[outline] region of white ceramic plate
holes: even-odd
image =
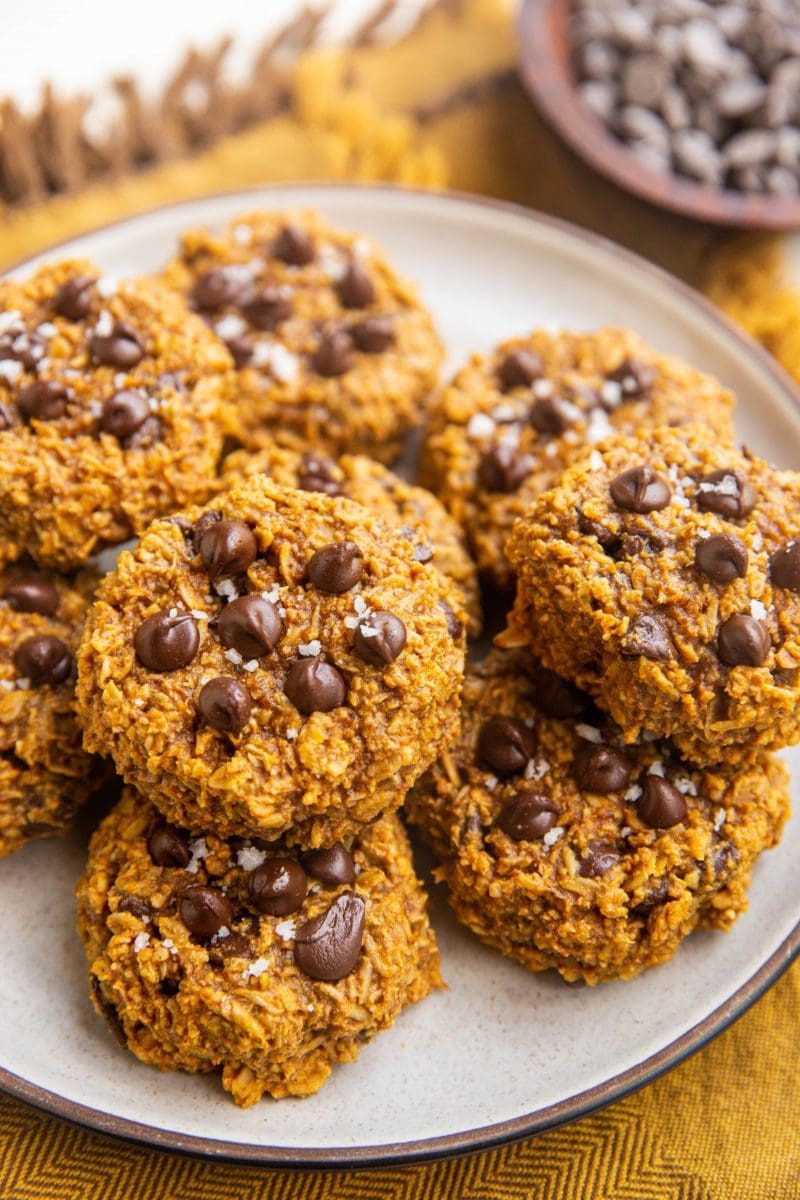
[[[311,1099],[262,1103],[243,1113],[223,1093],[216,1078],[158,1073],[119,1049],[87,1001],[83,951],[75,934],[72,890],[83,865],[86,828],[61,843],[36,843],[0,865],[0,902],[4,931],[4,968],[0,999],[0,1085],[24,1100],[97,1129],[161,1146],[254,1162],[357,1165],[417,1160],[474,1149],[543,1130],[615,1099],[676,1063],[737,1017],[778,975],[800,948],[800,822],[790,823],[782,846],[765,856],[756,869],[749,911],[728,935],[701,933],[692,936],[673,961],[630,982],[574,991],[548,975],[533,975],[484,947],[454,923],[440,894],[433,901],[448,989],[411,1009]],[[169,256],[183,227],[216,223],[250,207],[315,206],[340,225],[375,234],[401,269],[420,283],[455,361],[541,322],[590,328],[609,321],[630,325],[663,350],[675,352],[733,385],[739,396],[739,434],[782,466],[800,466],[800,406],[790,383],[769,360],[683,285],[609,243],[510,206],[383,188],[309,186],[267,189],[172,206],[99,231],[58,248],[58,254],[87,254],[114,276],[155,269]]]

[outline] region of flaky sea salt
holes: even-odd
[[[317,657],[321,652],[321,642],[317,639],[313,639],[307,643],[300,643],[298,646],[298,651],[301,657]]]
[[[185,870],[191,874],[196,874],[202,861],[209,853],[208,847],[205,838],[202,837],[191,840],[189,844],[190,856],[190,861]]]
[[[214,326],[215,333],[223,340],[231,340],[241,336],[247,331],[247,325],[243,318],[235,314],[227,314],[216,322]]]
[[[224,657],[233,664],[241,666],[243,662],[242,654],[234,648],[231,647],[224,651]]]
[[[365,622],[362,622],[359,627],[360,632],[363,637],[367,639],[378,636],[379,632],[380,632],[378,628]]]
[[[648,775],[656,776],[661,778],[665,778],[665,769],[662,760],[655,760],[650,766],[648,770]]]
[[[14,360],[0,360],[0,378],[9,383],[14,383],[21,374],[23,369],[21,363]]]
[[[758,620],[762,620],[766,618],[767,614],[767,610],[763,603],[756,599],[752,599],[750,603],[750,612],[752,617]]]
[[[150,934],[144,930],[138,934],[134,940],[133,945],[134,952],[138,953],[150,944]]]
[[[697,488],[701,492],[736,497],[739,493],[739,485],[734,475],[730,474],[726,474],[720,480],[714,481],[701,481]]]
[[[193,617],[197,620],[208,620],[208,614],[201,610],[193,609],[189,611]]]
[[[687,776],[675,776],[672,781],[673,786],[683,795],[697,796],[697,788],[695,783]]]
[[[535,380],[532,386],[532,392],[535,398],[540,399],[546,399],[552,396],[554,391],[554,385],[552,380],[543,378]]]
[[[296,922],[290,918],[275,925],[275,933],[284,941],[290,941],[295,937],[296,929]]]
[[[42,322],[37,328],[37,333],[44,338],[51,338],[56,334],[57,330],[55,325],[51,322]]]
[[[239,849],[237,853],[237,863],[243,870],[250,871],[254,870],[261,865],[265,861],[266,853],[257,848],[252,846],[246,846]]]
[[[601,454],[596,450],[592,450],[588,460],[590,466],[592,470],[597,471],[602,469],[604,465],[604,461]]]
[[[630,803],[635,803],[640,799],[643,793],[643,788],[637,784],[633,784],[628,788],[624,794],[624,799]]]
[[[269,589],[261,593],[263,599],[267,600],[269,602],[274,604],[278,601],[280,593],[280,588],[278,583],[274,582]]]
[[[524,773],[524,778],[527,780],[538,781],[545,777],[549,772],[551,768],[549,762],[542,758],[535,758],[528,761]]]
[[[251,659],[242,663],[243,669],[249,673],[255,672],[258,668],[258,659]]]
[[[15,690],[15,686],[14,681],[10,680],[0,680],[0,689],[7,691],[11,691]]]
[[[599,396],[604,405],[613,408],[618,406],[621,402],[623,394],[623,385],[616,381],[612,380],[607,380],[599,387]]]
[[[718,808],[714,814],[714,827],[715,831],[719,831],[725,823],[728,815],[726,810],[723,808]]]
[[[562,837],[565,831],[564,827],[559,826],[555,826],[543,835],[543,841],[546,846],[551,847]]]
[[[94,335],[100,337],[108,337],[113,333],[114,325],[113,317],[109,311],[104,309],[100,313],[93,331]]]
[[[298,730],[294,728],[289,728],[286,733],[287,740],[296,740],[298,736]]]
[[[222,580],[214,585],[216,591],[218,595],[230,600],[238,598],[238,590],[232,580]]]
[[[19,310],[8,310],[4,312],[0,312],[0,335],[4,335],[19,326],[23,316]]]
[[[162,939],[161,945],[166,949],[172,954],[177,954],[177,949],[173,941],[169,938]]]
[[[595,443],[600,441],[607,437],[613,432],[613,428],[605,412],[602,408],[596,407],[591,410],[585,432],[585,440],[590,443]]]
[[[497,405],[492,411],[491,414],[492,419],[498,423],[502,423],[514,421],[517,415],[515,408],[509,404],[506,403]]]
[[[252,963],[248,965],[243,973],[242,977],[245,982],[252,978],[259,978],[268,968],[269,964],[265,958],[260,957]]]
[[[575,731],[579,737],[587,741],[598,744],[602,742],[602,733],[598,728],[588,724],[578,722],[575,726]]]
[[[489,415],[484,413],[475,413],[470,419],[466,427],[466,431],[469,437],[474,438],[485,438],[490,437],[494,434],[496,426],[495,423]]]
[[[297,376],[299,372],[299,361],[297,357],[279,343],[270,343],[262,341],[255,346],[251,360],[252,365],[259,367],[268,367],[273,377],[280,382],[292,382]]]

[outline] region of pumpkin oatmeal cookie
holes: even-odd
[[[218,496],[210,508],[154,523],[99,587],[79,655],[78,701],[87,747],[111,755],[124,779],[149,795],[171,821],[227,836],[256,834],[273,839],[285,833],[296,844],[325,845],[402,803],[406,790],[457,732],[464,649],[463,614],[453,611],[454,589],[432,566],[416,561],[412,543],[349,499],[282,488],[261,474]]]
[[[105,774],[101,764],[82,749],[80,731],[74,714],[75,654],[92,591],[89,579],[73,583],[63,577],[39,571],[29,566],[15,566],[0,572],[0,857],[6,856],[33,839],[59,835],[69,828],[78,808],[103,781]]]
[[[409,430],[420,426],[443,359],[443,350],[429,313],[422,305],[413,286],[398,276],[371,239],[341,232],[313,213],[258,212],[234,219],[220,237],[205,230],[190,231],[182,238],[180,254],[164,272],[169,284],[180,291],[230,349],[238,369],[238,401],[232,434],[248,445],[264,436],[290,438],[328,453],[363,452],[386,463],[396,457]]]
[[[40,563],[65,569],[79,565],[104,545],[125,541],[159,515],[204,498],[219,459],[233,375],[229,353],[171,291],[152,281],[115,282],[101,277],[98,269],[86,261],[68,261],[41,268],[30,280],[0,280],[0,563],[29,555]]]
[[[309,1095],[321,1087],[337,1062],[354,1062],[364,1044],[393,1023],[402,1010],[441,985],[435,936],[427,918],[425,894],[414,873],[409,843],[397,817],[388,815],[360,832],[347,848],[342,844],[299,857],[285,846],[197,835],[167,824],[150,803],[129,789],[92,838],[87,869],[78,886],[79,930],[87,952],[93,1002],[120,1041],[142,1061],[165,1070],[220,1071],[222,1084],[240,1106],[251,1106],[266,1093],[276,1098]]]
[[[715,440],[704,426],[695,425],[608,440],[583,463],[565,474],[559,485],[540,497],[516,526],[507,550],[518,577],[518,594],[503,643],[528,645],[544,664],[585,688],[622,728],[626,740],[635,740],[642,731],[671,738],[687,759],[702,764],[733,760],[757,747],[773,749],[798,741],[800,729],[800,474],[774,469],[762,460]]]
[[[498,587],[508,590],[513,584],[513,571],[503,551],[514,523],[536,496],[556,483],[560,475],[598,441],[616,431],[630,433],[659,426],[706,420],[730,439],[730,420],[734,402],[732,394],[713,378],[672,357],[659,354],[634,333],[623,328],[605,328],[593,333],[548,332],[543,330],[502,343],[489,356],[474,355],[456,375],[437,402],[423,451],[422,482],[438,495],[466,532],[480,572]]]
[[[244,450],[236,451],[225,460],[219,483],[224,489],[251,475],[265,474],[282,486],[345,496],[359,503],[388,524],[399,525],[412,544],[415,558],[422,562],[432,561],[439,571],[453,582],[460,592],[460,606],[467,610],[469,634],[475,638],[481,631],[481,607],[475,566],[466,549],[461,529],[436,498],[425,489],[411,485],[383,465],[362,455],[344,455],[336,462],[314,452],[303,452],[271,446],[254,453]]]
[[[747,906],[747,891],[753,864],[762,850],[776,845],[789,810],[787,770],[781,760],[757,753],[736,764],[701,769],[683,762],[669,743],[644,741],[625,746],[618,729],[595,711],[586,695],[532,661],[525,651],[496,651],[466,676],[461,737],[412,791],[406,811],[431,841],[442,864],[437,875],[449,889],[451,905],[459,919],[483,940],[535,971],[554,968],[568,981],[598,982],[632,976],[672,957],[683,939],[697,926],[726,930]]]

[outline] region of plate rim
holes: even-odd
[[[429,1138],[367,1146],[303,1148],[247,1144],[159,1128],[84,1105],[27,1080],[0,1065],[0,1091],[36,1109],[93,1132],[152,1149],[193,1155],[206,1160],[285,1168],[356,1169],[408,1166],[481,1152],[530,1137],[579,1119],[631,1094],[691,1057],[741,1017],[780,977],[800,954],[800,919],[784,940],[755,972],[705,1018],[647,1058],[604,1082],[531,1113],[488,1125]],[[76,233],[3,268],[0,278],[95,233],[121,228],[174,208],[201,206],[208,201],[256,194],[307,191],[311,207],[316,196],[345,191],[410,195],[446,204],[454,200],[468,208],[492,209],[556,231],[577,242],[597,248],[682,297],[753,356],[793,408],[800,411],[800,388],[770,354],[699,292],[664,269],[601,234],[580,227],[562,219],[513,202],[452,189],[429,189],[384,182],[298,180],[250,185],[166,202]]]

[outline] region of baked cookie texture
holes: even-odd
[[[312,846],[328,844],[401,804],[406,790],[456,735],[464,653],[464,625],[451,608],[453,588],[431,565],[419,562],[408,539],[349,499],[281,488],[262,474],[218,496],[210,508],[154,523],[100,586],[79,653],[78,703],[88,749],[110,754],[125,780],[149,795],[170,820],[224,836],[256,834]]]
[[[98,548],[128,539],[157,516],[202,499],[218,463],[234,377],[229,353],[177,296],[155,281],[118,282],[102,278],[98,269],[87,261],[67,261],[44,267],[26,281],[0,280],[0,564],[28,554],[42,564],[66,569],[83,564]]]
[[[250,1106],[262,1097],[306,1096],[320,1089],[336,1062],[352,1062],[372,1036],[391,1025],[402,1010],[441,985],[436,939],[427,918],[425,894],[414,873],[409,844],[398,818],[390,815],[361,830],[349,848],[303,860],[283,846],[224,841],[209,833],[197,838],[165,824],[149,802],[129,789],[92,838],[87,868],[77,888],[80,934],[87,952],[94,1005],[118,1037],[139,1059],[164,1070],[221,1071],[221,1083],[239,1105]]]
[[[747,890],[754,862],[762,850],[776,845],[789,810],[788,773],[780,759],[756,753],[737,763],[700,769],[681,760],[670,743],[647,741],[625,746],[618,729],[595,711],[588,696],[535,663],[525,651],[496,651],[466,675],[461,737],[413,789],[407,807],[408,815],[430,840],[441,863],[437,878],[446,884],[456,917],[483,940],[534,971],[555,968],[565,980],[592,984],[616,978],[627,979],[672,957],[683,939],[697,926],[726,930],[747,906]]]
[[[475,353],[441,394],[435,406],[424,444],[421,481],[435,493],[465,530],[481,574],[503,590],[512,588],[515,576],[503,550],[515,522],[540,493],[555,485],[563,471],[578,461],[593,444],[617,431],[628,434],[662,425],[681,425],[692,420],[707,421],[719,436],[731,441],[732,393],[714,379],[673,357],[660,354],[631,330],[609,327],[591,333],[551,332],[542,329],[502,343],[486,357]]]
[[[105,779],[104,766],[83,750],[74,710],[75,654],[91,596],[94,580],[87,577],[76,582],[26,566],[15,566],[0,572],[0,858],[14,852],[33,839],[60,835],[68,830],[79,807]]]
[[[775,469],[762,460],[711,437],[705,427],[695,425],[609,440],[534,503],[516,526],[507,550],[518,577],[518,590],[504,644],[526,644],[545,665],[587,689],[622,728],[626,741],[634,741],[642,732],[671,737],[682,754],[696,763],[732,762],[757,748],[772,749],[798,741],[800,728],[800,475]]]
[[[388,463],[397,455],[408,432],[421,424],[443,360],[443,349],[431,318],[411,284],[396,274],[372,239],[339,231],[313,212],[256,212],[233,219],[221,236],[199,229],[184,234],[179,255],[165,270],[165,280],[187,298],[229,348],[238,366],[237,404],[232,434],[248,445],[263,436],[294,440],[331,454],[363,452]]]
[[[467,611],[469,636],[477,637],[481,630],[481,608],[476,569],[467,549],[461,528],[434,495],[425,489],[410,484],[381,464],[363,455],[343,455],[337,462],[311,451],[302,452],[272,445],[253,453],[246,450],[235,451],[225,459],[220,476],[220,486],[225,489],[252,475],[265,474],[282,486],[345,496],[359,503],[386,523],[400,526],[404,534],[413,544],[416,560],[423,562],[432,561],[438,570],[452,581],[460,593],[458,605]]]

